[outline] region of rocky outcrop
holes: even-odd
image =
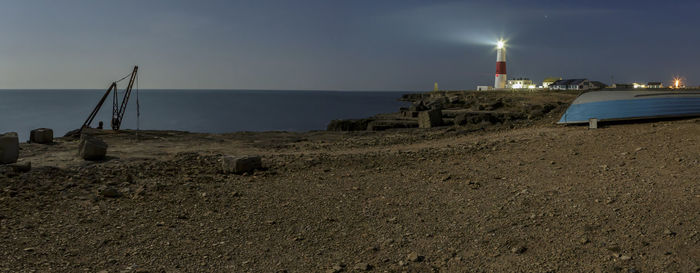
[[[418,115],[418,127],[421,128],[431,128],[442,125],[442,111],[437,109],[431,109],[433,110],[421,111]]]
[[[374,120],[372,119],[348,119],[346,120],[332,120],[327,127],[327,131],[364,131],[368,129],[368,125]]]
[[[400,100],[411,104],[402,108],[396,113],[375,115],[367,119],[345,120],[334,120],[328,126],[328,130],[335,131],[376,131],[397,128],[427,128],[452,125],[467,126],[477,125],[481,127],[492,125],[512,127],[547,119],[554,120],[565,110],[566,106],[575,98],[576,94],[571,94],[564,92],[521,92],[499,91],[486,92],[470,91],[440,91],[436,92],[414,93],[403,95]]]
[[[381,131],[390,129],[407,128],[418,128],[418,123],[413,120],[381,120],[377,120],[370,122],[367,128],[368,131]]]

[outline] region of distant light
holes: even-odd
[[[680,84],[680,80],[679,78],[675,78],[674,81],[675,88],[679,88]]]
[[[501,40],[497,42],[497,48],[500,49],[504,48],[505,43],[503,42],[505,41]]]
[[[513,84],[512,87],[514,89],[519,89],[523,87],[522,84],[518,83],[517,84]]]
[[[529,85],[528,88],[530,89],[534,89],[537,87],[534,85]]]

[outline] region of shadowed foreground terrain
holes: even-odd
[[[30,173],[0,173],[0,272],[204,272],[208,271],[251,272],[352,272],[356,271],[389,272],[694,272],[700,271],[700,119],[614,125],[591,131],[579,126],[559,126],[551,124],[559,116],[551,116],[548,120],[522,127],[464,130],[459,127],[350,132],[196,134],[181,132],[141,132],[139,142],[131,131],[100,135],[110,146],[106,162],[86,162],[76,158],[77,140],[59,139],[54,145],[22,144],[21,161],[33,163]],[[261,154],[266,169],[243,175],[220,173],[220,159],[222,155]]]

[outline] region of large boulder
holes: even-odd
[[[93,136],[83,134],[80,141],[79,148],[79,156],[84,159],[93,161],[96,160],[101,160],[105,158],[107,151],[108,145],[103,141]]]
[[[224,173],[234,173],[239,174],[252,171],[256,169],[262,169],[262,162],[260,156],[242,156],[238,157],[234,156],[224,156],[222,159],[222,169]]]
[[[19,141],[18,136],[16,132],[9,132],[11,133],[0,134],[0,164],[9,164],[17,162],[19,155]]]
[[[432,109],[434,110],[423,111],[419,112],[418,117],[418,122],[419,128],[430,128],[441,125],[442,123],[442,111],[438,109]]]
[[[38,129],[32,130],[30,133],[30,142],[34,143],[45,144],[49,144],[53,142],[53,131],[52,129],[44,128],[40,128]]]

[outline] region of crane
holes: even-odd
[[[113,95],[113,104],[112,111],[111,128],[116,131],[120,128],[126,109],[127,104],[131,94],[135,81],[137,81],[138,66],[134,66],[133,71],[129,74],[117,81],[111,83],[107,90],[79,130],[81,131],[85,128],[88,128],[111,92]],[[130,79],[120,105],[119,101],[117,89],[117,84],[126,78]]]

